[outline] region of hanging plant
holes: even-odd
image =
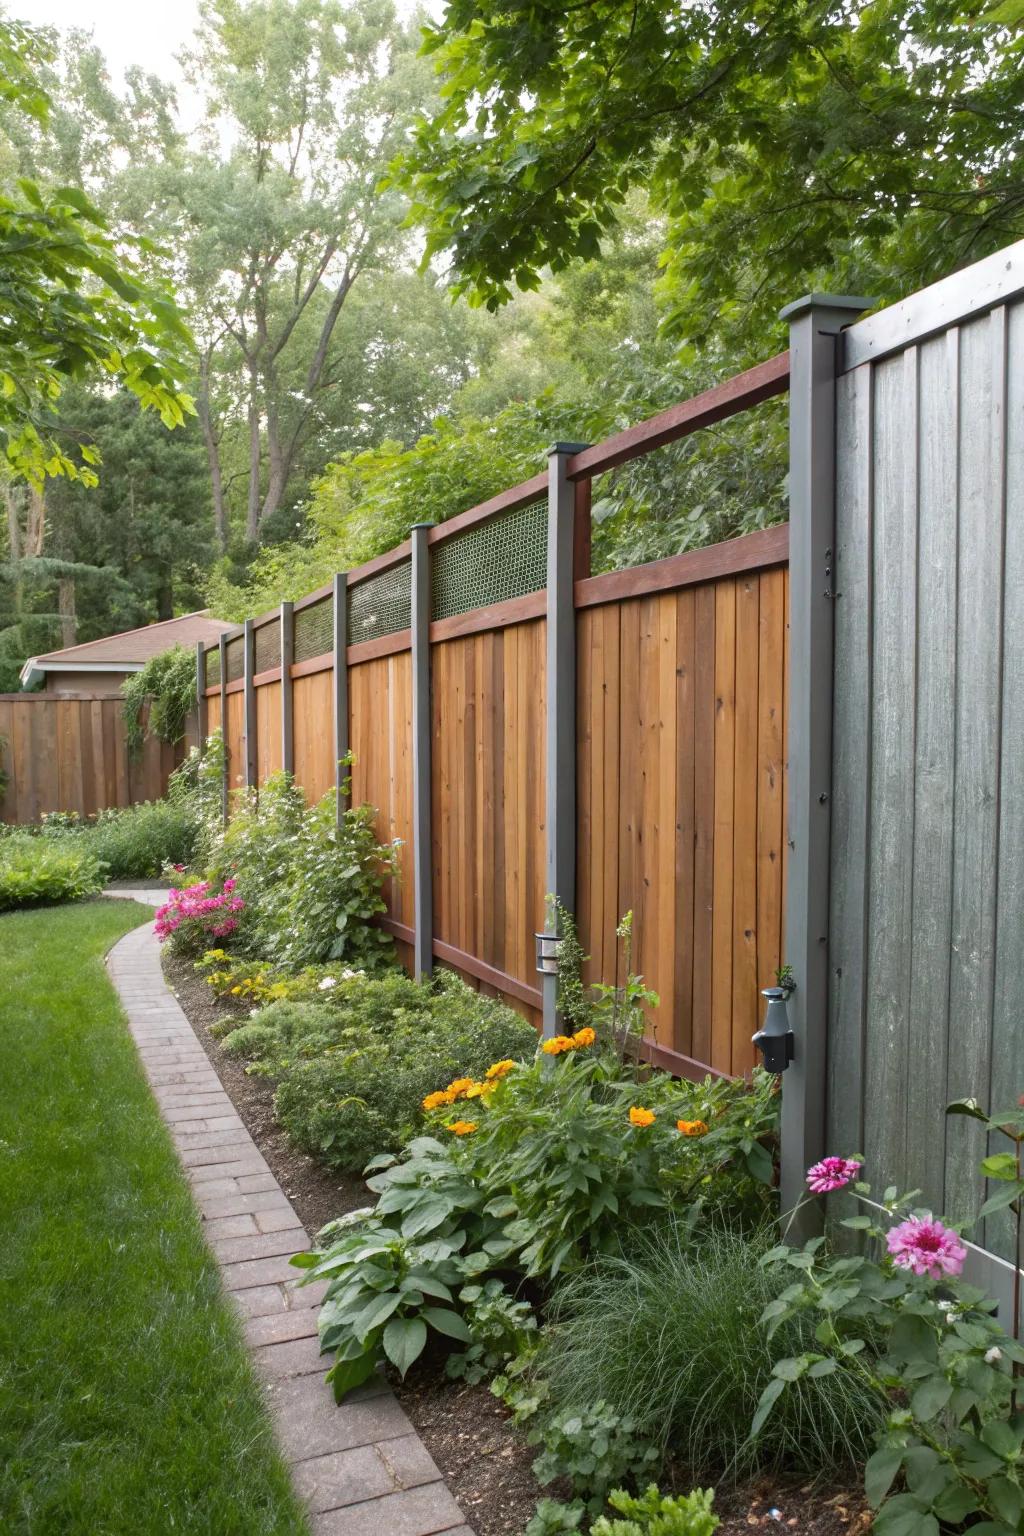
[[[134,753],[140,749],[147,735],[173,745],[183,738],[187,717],[197,704],[195,655],[182,647],[177,646],[150,659],[140,671],[129,676],[122,685],[123,713],[129,750]],[[148,701],[149,711],[144,723],[144,708]]]

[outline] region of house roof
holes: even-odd
[[[29,658],[21,669],[22,686],[30,686],[49,671],[65,673],[79,671],[138,671],[151,658],[179,645],[189,649],[201,641],[207,644],[217,640],[220,634],[232,627],[229,623],[211,617],[206,609],[193,613]]]

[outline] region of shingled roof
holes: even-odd
[[[179,645],[191,650],[200,640],[208,644],[216,640],[222,632],[232,627],[229,623],[211,617],[206,609],[173,619],[156,623],[30,658],[21,670],[22,685],[30,686],[48,671],[63,672],[101,670],[138,671],[151,658]]]

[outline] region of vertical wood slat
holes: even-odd
[[[345,787],[349,780],[349,768],[341,766],[348,760],[351,748],[349,676],[347,657],[348,619],[347,573],[336,573],[333,580],[332,593],[332,628],[333,680],[332,697],[333,744],[335,768],[336,818],[339,826],[349,800]]]
[[[246,788],[254,788],[258,783],[258,766],[257,717],[254,685],[255,655],[254,621],[246,618],[243,629],[243,741],[245,784]]]

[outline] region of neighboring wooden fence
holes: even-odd
[[[577,913],[593,979],[623,980],[614,929],[626,910],[634,911],[634,967],[662,997],[650,1020],[652,1054],[680,1073],[741,1073],[753,1066],[760,988],[770,984],[782,959],[788,528],[783,526],[629,571],[589,576],[589,492],[592,476],[787,389],[788,357],[784,355],[599,446],[553,453],[550,471],[428,531],[325,588],[245,625],[199,656],[207,733],[224,723],[230,785],[256,784],[286,766],[313,800],[335,787],[337,756],[352,749],[352,801],[376,806],[381,839],[401,839],[400,873],[388,889],[388,926],[411,967],[417,935],[416,832],[429,854],[418,880],[428,928],[420,949],[540,1021],[543,979],[537,974],[534,935],[545,926],[545,892],[556,889]],[[413,733],[414,699],[419,677],[429,685],[428,729]],[[561,814],[572,821],[567,844],[547,801],[551,772]],[[547,629],[563,625],[553,689]],[[430,589],[417,620],[417,582]]]
[[[38,820],[45,811],[74,811],[83,816],[111,807],[121,807],[161,797],[181,752],[149,737],[136,755],[128,752],[120,698],[84,695],[0,694],[0,766],[6,776],[6,786],[0,799],[0,820],[24,825]]]

